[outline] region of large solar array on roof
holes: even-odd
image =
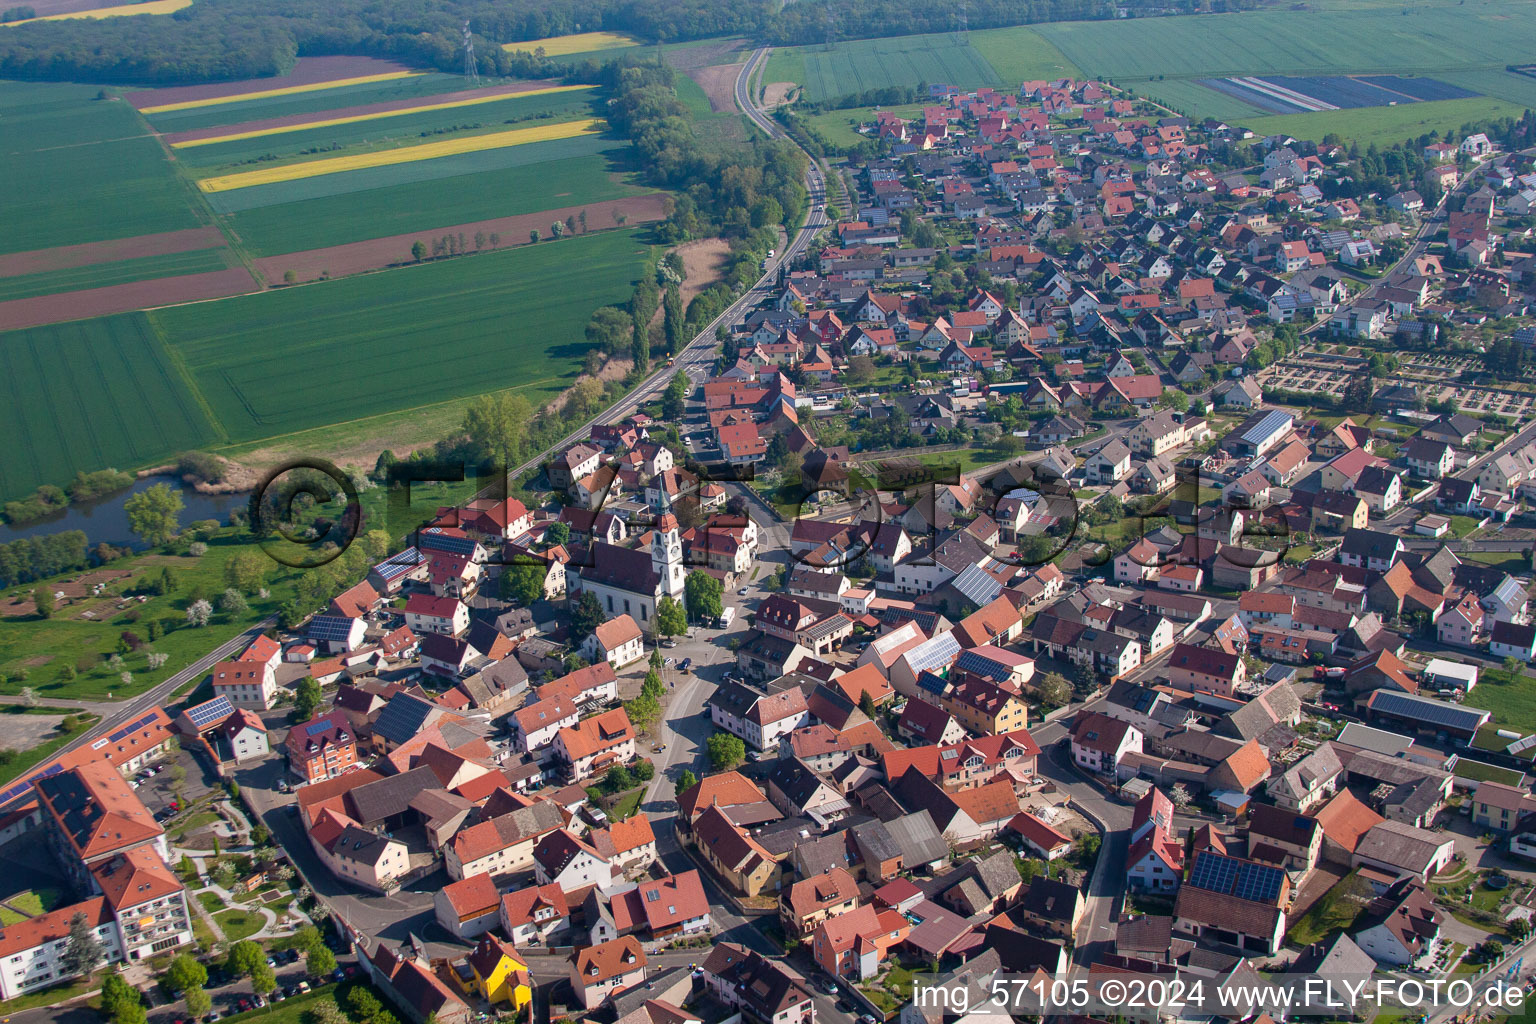
[[[955,664],[955,668],[973,673],[994,680],[1006,680],[1012,673],[1007,666],[994,659],[973,650],[969,650],[961,653]]]
[[[1264,438],[1279,429],[1283,421],[1287,420],[1290,414],[1280,410],[1271,410],[1242,435],[1242,441],[1255,442]]]
[[[1225,894],[1251,902],[1272,902],[1279,897],[1284,874],[1279,868],[1240,860],[1207,851],[1200,853],[1188,883],[1198,889]]]
[[[1427,724],[1463,729],[1476,729],[1490,712],[1479,709],[1387,690],[1377,690],[1368,702],[1370,710],[1410,719]]]
[[[958,641],[947,631],[912,649],[907,655],[909,665],[914,672],[920,672],[949,664],[960,649]]]
[[[942,694],[948,686],[943,678],[926,671],[919,674],[917,678],[917,684],[919,688],[937,694]]]
[[[399,553],[374,566],[373,571],[386,581],[390,581],[409,572],[421,564],[426,559],[416,547],[409,547]]]
[[[350,637],[355,620],[344,616],[324,615],[315,617],[308,626],[307,635],[312,639],[327,641],[347,641]]]
[[[143,728],[153,722],[157,718],[157,713],[152,712],[139,720],[112,733],[108,738],[108,742],[116,742],[126,737],[131,733]]]
[[[234,713],[234,707],[227,696],[221,695],[209,701],[188,709],[184,712],[196,728],[200,730],[215,722],[222,721]]]
[[[1002,585],[996,578],[977,565],[973,564],[965,568],[952,582],[953,586],[969,599],[980,605],[988,604],[1001,593]]]
[[[444,533],[441,528],[433,527],[419,531],[417,540],[419,547],[436,551],[465,555],[473,555],[477,542],[466,536],[455,536]]]

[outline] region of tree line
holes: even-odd
[[[532,77],[558,76],[565,68],[536,53],[502,50],[500,44],[596,30],[625,32],[654,43],[737,34],[782,45],[818,42],[827,39],[829,13],[838,39],[950,31],[956,26],[953,4],[936,0],[848,0],[832,12],[824,5],[770,3],[766,0],[661,0],[524,0],[514,5],[478,0],[275,0],[254,7],[245,0],[201,0],[169,16],[31,22],[10,28],[0,40],[0,75],[16,78],[154,84],[205,82],[285,74],[299,56],[367,55],[455,73],[463,67],[462,25],[471,22],[479,73],[486,75]],[[1163,0],[974,0],[969,9],[968,26],[980,28],[1059,20],[1114,18],[1117,6],[1132,13],[1166,13],[1171,6]],[[1253,7],[1253,0],[1218,0],[1212,10]],[[1186,0],[1174,9],[1196,9],[1204,0]]]

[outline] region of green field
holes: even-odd
[[[230,229],[255,256],[269,256],[495,218],[637,195],[649,191],[627,185],[629,151],[613,141],[595,136],[518,146],[503,150],[325,176],[216,194],[233,198],[272,189],[295,195],[294,200],[240,209],[229,220]],[[421,174],[442,169],[427,165],[464,164],[489,156],[517,162],[504,167],[423,180]],[[335,178],[388,183],[335,194],[305,195],[324,188],[343,189],[349,183]]]
[[[189,372],[227,441],[251,440],[508,387],[519,388],[536,402],[570,385],[586,351],[583,328],[593,307],[626,299],[647,253],[635,230],[603,232],[542,244],[233,299],[168,308],[148,314]]]
[[[1509,674],[1502,669],[1484,668],[1480,674],[1477,685],[1467,696],[1467,705],[1489,711],[1492,715],[1492,724],[1497,727],[1516,730],[1524,734],[1536,733],[1536,680],[1524,674]]]
[[[867,141],[870,137],[859,134],[857,130],[858,125],[874,121],[875,107],[862,107],[827,111],[805,117],[806,122],[817,130],[836,146],[848,147]],[[908,119],[921,117],[923,108],[922,104],[889,107],[881,109]]]
[[[219,271],[237,265],[228,249],[219,248],[145,257],[25,275],[0,278],[0,302],[76,290],[102,287],[157,278]]]
[[[594,102],[594,91],[584,90],[485,103],[217,143],[176,148],[177,159],[196,170],[198,177],[252,167],[256,163],[296,163],[308,158],[327,158],[351,153],[442,141],[452,136],[482,134],[514,127],[531,127],[535,121],[550,120],[563,121],[602,114]]]
[[[830,50],[823,46],[809,46],[774,50],[763,73],[763,82],[792,81],[802,83],[807,100],[815,102],[882,87],[945,84],[965,88],[1002,85],[1004,80],[976,48],[945,33],[840,42]]]
[[[1031,26],[1020,26],[971,33],[970,44],[992,67],[1008,88],[1015,89],[1024,81],[1056,79],[1066,77],[1082,77],[1082,71],[1054,45]]]
[[[1333,132],[1363,147],[1373,144],[1386,145],[1425,134],[1499,117],[1519,116],[1525,108],[1497,99],[1478,97],[1452,100],[1404,104],[1393,107],[1371,107],[1296,114],[1260,116],[1243,119],[1241,124],[1260,135],[1285,134],[1316,141]]]
[[[1169,75],[1188,78],[1239,75],[1381,72],[1429,73],[1455,69],[1489,69],[1530,60],[1530,41],[1536,29],[1536,7],[1506,1],[1429,8],[1393,6],[1366,10],[1274,11],[1045,24],[1037,30],[1088,74],[1117,80]]]
[[[1131,88],[1184,115],[1199,118],[1212,117],[1225,121],[1246,124],[1252,119],[1269,116],[1267,112],[1242,100],[1208,87],[1193,79],[1168,79],[1155,81],[1139,81],[1130,85]]]
[[[0,460],[0,495],[17,496],[45,483],[63,484],[79,469],[89,470],[112,466],[127,469],[148,465],[211,440],[214,429],[142,314],[136,313],[0,333],[0,437],[6,438],[7,456]]]
[[[179,180],[159,143],[147,133],[133,108],[119,99],[98,99],[96,86],[7,82],[0,92],[0,182],[5,183],[0,196],[0,252],[14,252],[197,227],[205,223],[196,213],[190,187]]]
[[[145,115],[157,131],[175,132],[268,118],[320,112],[346,107],[433,96],[466,88],[466,81],[460,75],[428,74],[414,77],[212,105]],[[270,88],[282,88],[283,79],[274,77]],[[482,80],[487,86],[513,80]],[[143,106],[154,106],[153,102],[145,100]]]

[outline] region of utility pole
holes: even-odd
[[[465,59],[464,76],[474,87],[479,87],[480,83],[470,21],[466,20],[463,26],[462,34]]]

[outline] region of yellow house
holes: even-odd
[[[493,1004],[509,1003],[513,1011],[520,1011],[531,1003],[530,977],[526,964],[521,961],[514,946],[499,938],[488,934],[483,936],[468,958],[471,974],[466,986],[473,994],[482,996]]]

